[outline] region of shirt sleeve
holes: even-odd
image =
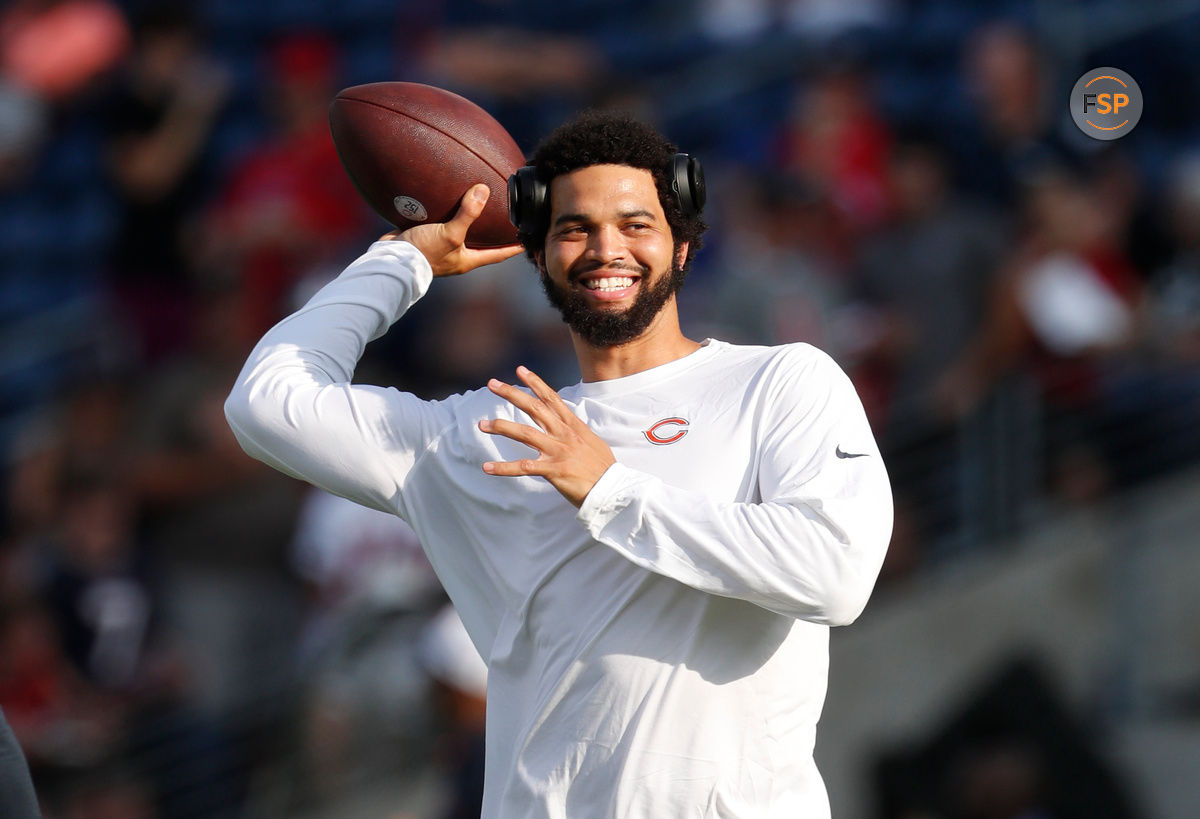
[[[290,475],[372,508],[394,512],[399,511],[404,480],[419,456],[438,434],[453,423],[452,400],[433,402],[394,389],[351,384],[352,373],[368,342],[382,335],[426,291],[433,277],[427,262],[412,244],[399,241],[378,241],[338,277],[315,294],[305,306],[272,328],[254,348],[225,404],[226,417],[241,446],[250,455]]]
[[[875,584],[891,534],[893,510],[889,480],[860,402],[847,376],[826,356],[816,352],[805,366],[778,373],[778,383],[771,391],[759,452],[759,502],[720,502],[697,492],[674,487],[654,476],[616,463],[600,478],[576,515],[592,536],[640,566],[705,592],[749,601],[777,613],[828,625],[847,625],[860,615]]]

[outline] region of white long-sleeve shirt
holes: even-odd
[[[481,464],[533,456],[525,445],[478,431],[478,420],[498,417],[533,424],[524,413],[485,389],[430,402],[400,391],[348,383],[366,342],[382,334],[429,286],[432,271],[414,246],[380,241],[296,313],[271,329],[254,350],[225,406],[230,423],[246,452],[294,476],[369,506],[394,512],[413,526],[489,669],[484,817],[746,817],[827,818],[830,806],[811,754],[828,678],[828,626],[850,623],[864,607],[882,562],[892,525],[891,489],[862,407],[848,379],[827,356],[806,344],[748,348],[711,340],[684,358],[633,375],[567,387],[559,395],[611,447],[616,459],[577,510],[541,477],[489,477]]]

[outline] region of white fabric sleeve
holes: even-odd
[[[403,481],[418,456],[441,431],[454,422],[449,402],[429,402],[395,389],[350,384],[355,367],[367,343],[385,333],[389,326],[425,293],[433,277],[427,261],[413,245],[400,241],[379,241],[309,300],[305,306],[272,328],[254,348],[226,402],[224,411],[235,436],[248,454],[288,474],[367,506],[397,512]]]
[[[848,378],[823,354],[810,364],[802,388],[797,377],[772,392],[770,404],[775,410],[763,434],[759,467],[760,502],[718,502],[699,492],[673,487],[656,477],[617,463],[610,467],[586,497],[576,517],[592,536],[634,563],[704,592],[745,600],[784,615],[828,625],[849,624],[861,613],[873,588],[890,539],[893,517],[891,487],[861,404]]]

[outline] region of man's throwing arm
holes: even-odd
[[[404,241],[380,241],[313,297],[304,307],[272,328],[253,350],[225,404],[226,418],[246,453],[286,473],[363,504],[388,511],[397,511],[403,481],[419,452],[453,420],[445,402],[428,402],[397,390],[351,384],[352,373],[367,343],[380,335],[426,291],[432,279],[429,264],[414,246]]]

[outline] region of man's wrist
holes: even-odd
[[[412,275],[412,280],[415,287],[415,299],[423,296],[428,290],[434,276],[429,262],[417,247],[407,240],[396,238],[382,238],[372,243],[364,255],[364,259],[374,258],[378,259],[389,258],[399,260]]]
[[[614,506],[619,504],[620,490],[629,474],[630,470],[615,460],[599,478],[584,497],[579,507],[576,517],[586,525],[597,517],[611,513]]]

